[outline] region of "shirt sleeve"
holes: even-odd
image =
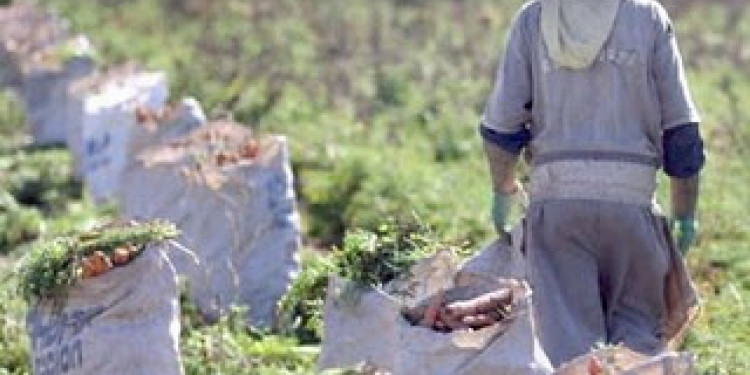
[[[652,72],[658,94],[662,125],[662,129],[669,129],[687,123],[700,123],[700,117],[691,98],[686,79],[681,56],[678,47],[672,24],[666,12],[662,7],[657,5],[656,14],[657,21],[656,34]]]
[[[701,170],[705,163],[705,158],[703,142],[699,132],[699,128],[697,123],[682,124],[664,131],[663,141],[664,155],[664,171],[669,177],[688,178],[694,176]]]
[[[525,124],[531,120],[532,81],[531,77],[530,48],[526,26],[528,16],[527,7],[519,12],[514,21],[508,36],[504,55],[499,64],[493,89],[487,101],[482,118],[482,125],[498,133],[517,133],[523,129]]]
[[[480,125],[479,130],[480,134],[484,140],[494,144],[504,150],[514,155],[519,155],[523,148],[527,146],[531,139],[531,133],[526,127],[514,133],[501,133],[494,130],[483,125]]]

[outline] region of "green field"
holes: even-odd
[[[302,305],[305,326],[287,327],[283,335],[246,329],[230,317],[214,326],[203,325],[189,305],[183,308],[182,350],[187,374],[312,374],[314,369],[321,289],[321,276],[337,266],[321,255],[333,247],[345,249],[344,235],[358,228],[382,234],[383,217],[400,222],[418,222],[430,227],[430,240],[476,249],[492,238],[489,179],[476,129],[509,23],[521,1],[352,0],[348,1],[278,0],[38,0],[70,20],[72,29],[88,36],[98,48],[99,61],[106,66],[131,60],[168,72],[172,97],[195,96],[212,119],[230,117],[260,133],[283,133],[289,138],[304,230],[306,270],[289,303]],[[707,144],[708,162],[703,174],[698,244],[687,257],[703,299],[702,312],[684,347],[697,355],[701,374],[750,374],[750,218],[750,171],[745,164],[750,154],[750,44],[749,6],[739,1],[665,1],[673,14],[693,93],[703,118],[702,131]],[[67,150],[30,148],[23,129],[24,115],[7,95],[0,95],[0,236],[0,268],[5,276],[34,240],[93,225],[116,215],[116,207],[95,207],[71,178]],[[8,275],[4,277],[0,308],[0,374],[28,374],[28,342],[24,328],[24,305]],[[658,191],[663,205],[668,205],[665,178]]]

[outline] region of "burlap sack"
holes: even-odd
[[[285,292],[298,271],[298,253],[300,246],[299,220],[295,205],[292,177],[286,141],[283,137],[267,137],[261,140],[257,157],[221,166],[214,163],[216,156],[252,139],[249,129],[230,123],[213,123],[171,143],[144,151],[128,169],[123,177],[122,208],[126,216],[139,219],[162,218],[175,223],[181,230],[180,242],[195,251],[200,260],[199,269],[177,254],[173,259],[179,273],[187,276],[189,294],[202,313],[210,319],[215,319],[227,312],[232,305],[249,306],[248,322],[255,325],[270,326],[275,316],[276,303]]]
[[[334,276],[330,282],[325,307],[325,332],[319,364],[319,369],[342,368],[364,363],[390,374],[429,375],[451,374],[480,375],[505,374],[509,375],[548,374],[553,370],[535,337],[532,317],[529,287],[523,283],[514,283],[491,270],[487,273],[477,269],[467,269],[465,273],[446,262],[446,255],[440,253],[419,264],[408,282],[400,281],[398,286],[389,285],[382,290],[369,290],[362,292],[352,292],[352,286]],[[469,287],[484,290],[513,284],[514,292],[513,319],[476,331],[466,330],[443,333],[412,325],[403,317],[402,308],[412,305],[431,290]],[[496,256],[504,256],[513,251],[510,247],[496,243],[483,251],[479,258],[494,261]],[[404,293],[402,285],[410,285],[410,290]]]
[[[98,277],[81,281],[78,285],[71,287],[61,309],[48,301],[37,304],[28,314],[27,323],[32,345],[32,362],[34,375],[64,374],[69,375],[111,374],[126,375],[149,375],[153,374],[174,375],[182,374],[178,347],[179,339],[179,316],[177,278],[175,271],[165,253],[170,243],[148,246],[143,253],[126,266],[116,268]]]

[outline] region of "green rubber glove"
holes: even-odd
[[[694,244],[698,227],[696,220],[692,217],[685,217],[683,218],[677,218],[672,220],[672,230],[676,239],[679,251],[684,255],[686,255],[690,247]]]
[[[507,231],[505,229],[506,222],[510,213],[513,195],[506,194],[495,192],[493,198],[492,217],[495,228],[498,234],[502,237],[507,235]]]

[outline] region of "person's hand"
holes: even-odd
[[[506,225],[513,205],[516,204],[525,209],[528,204],[528,196],[523,186],[520,181],[514,180],[506,185],[494,190],[492,208],[492,218],[495,229],[500,238],[506,241],[510,241],[509,229]]]
[[[492,209],[492,217],[494,226],[498,235],[503,236],[506,234],[505,226],[510,212],[512,202],[513,194],[508,194],[496,191],[494,192]]]
[[[684,255],[686,255],[690,247],[694,244],[696,236],[698,225],[696,221],[693,217],[686,217],[682,218],[677,218],[672,220],[672,230],[676,240],[679,251]]]

